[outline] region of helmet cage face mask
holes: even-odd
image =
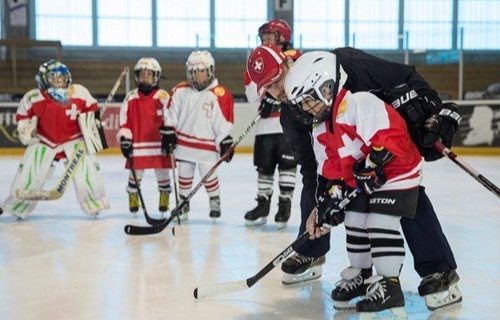
[[[208,51],[196,51],[191,53],[186,63],[186,75],[189,82],[193,87],[199,91],[201,91],[205,89],[212,84],[215,78],[214,74],[215,64],[214,59]],[[197,78],[197,73],[206,70],[208,76],[206,80],[200,82]]]
[[[153,90],[159,87],[159,83],[161,75],[161,67],[159,63],[156,59],[152,58],[141,58],[136,64],[134,68],[134,80],[137,87],[139,91],[147,95]],[[153,83],[146,83],[140,81],[140,74],[142,70],[150,70],[153,74]]]
[[[72,77],[68,67],[64,64],[56,60],[50,60],[42,64],[39,68],[39,70],[35,77],[35,79],[38,85],[39,89],[48,93],[50,97],[57,101],[62,102],[68,101],[68,89],[72,82]]]

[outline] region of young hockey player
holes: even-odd
[[[171,191],[170,178],[171,159],[162,155],[161,144],[161,138],[159,130],[163,123],[164,116],[169,102],[170,96],[166,91],[159,88],[161,72],[161,67],[156,59],[149,57],[140,58],[134,68],[134,80],[137,88],[128,93],[121,106],[120,115],[120,128],[117,134],[117,139],[120,144],[122,152],[126,159],[131,159],[125,163],[126,169],[130,169],[131,162],[136,174],[138,186],[130,170],[126,190],[129,195],[129,210],[133,213],[138,212],[139,202],[137,191],[143,178],[144,170],[153,168],[156,177],[159,194],[159,211],[163,213],[169,209],[169,195]]]
[[[165,125],[161,130],[163,142],[162,147],[165,154],[169,155],[174,154],[178,162],[179,193],[181,202],[185,200],[191,190],[196,166],[201,177],[204,177],[233,144],[233,140],[230,134],[233,128],[234,116],[234,99],[229,90],[220,84],[215,76],[215,62],[209,51],[193,51],[189,56],[186,63],[187,82],[180,83],[173,89],[170,105],[165,118]],[[210,217],[214,219],[219,218],[221,214],[219,181],[215,170],[204,184],[209,197]],[[188,219],[189,203],[184,208],[180,216],[181,221]],[[233,154],[231,153],[224,161],[231,161]]]
[[[438,96],[412,66],[403,65],[374,57],[362,51],[351,48],[337,48],[334,52],[348,75],[345,87],[353,92],[372,88],[385,102],[391,102],[396,92],[401,96],[405,95],[404,87],[408,92],[415,90],[418,95],[397,109],[407,122],[412,121],[414,125],[409,126],[410,135],[418,142],[425,135],[441,139],[446,145],[450,146],[460,118],[454,105],[442,104]],[[444,234],[431,203],[426,194],[424,186],[420,188],[415,219],[401,218],[401,225],[414,259],[415,270],[423,279],[419,287],[419,294],[424,296],[429,309],[434,309],[461,301],[461,295],[457,285],[459,278],[455,270],[457,266],[452,251]],[[316,205],[315,194],[316,187],[320,190],[325,189],[326,181],[316,174],[316,159],[311,141],[312,126],[299,121],[289,108],[282,108],[280,118],[284,133],[293,150],[300,165],[303,178],[303,189],[301,201],[302,220],[299,234],[305,231],[305,224],[311,210]],[[281,268],[285,272],[282,283],[287,284],[315,279],[321,276],[321,263],[324,263],[324,256],[330,247],[329,234],[307,242],[297,249],[297,253],[283,263]],[[284,88],[284,81],[292,62],[290,59],[274,59],[280,55],[263,54],[262,48],[258,47],[249,57],[249,63],[258,53],[264,60],[264,69],[259,73],[251,73],[252,65],[248,63],[247,68],[254,81],[263,85],[270,94],[284,102],[287,98]],[[420,145],[421,154],[430,162],[443,156],[432,148]],[[436,122],[437,128],[424,127],[427,118],[433,119],[438,118]],[[278,73],[282,75],[267,81]],[[279,48],[271,46],[275,51],[280,52]],[[408,114],[412,115],[413,120],[409,120]],[[421,118],[416,121],[416,114]],[[266,77],[267,72],[272,74]]]
[[[273,189],[275,170],[278,169],[278,183],[280,192],[277,212],[274,219],[278,229],[285,228],[291,212],[291,203],[295,185],[297,163],[284,136],[279,121],[281,103],[269,95],[262,95],[258,92],[257,87],[246,71],[244,77],[246,97],[249,102],[259,106],[259,113],[261,118],[257,123],[255,129],[254,156],[253,160],[258,173],[258,179],[257,206],[245,214],[245,225],[252,226],[265,224],[270,211],[270,206]],[[271,44],[278,45],[288,55],[297,58],[300,54],[297,50],[291,49],[291,30],[285,20],[269,20],[259,28],[259,34],[262,44]]]
[[[85,87],[72,83],[71,73],[67,66],[57,60],[51,60],[41,64],[35,78],[39,89],[32,89],[23,96],[16,114],[17,126],[20,141],[27,147],[12,183],[9,196],[3,205],[6,211],[21,218],[26,218],[34,209],[38,201],[17,198],[16,192],[20,190],[25,192],[41,190],[48,177],[53,161],[72,159],[68,167],[67,178],[63,179],[61,183],[68,183],[72,173],[77,199],[82,209],[87,215],[96,216],[103,210],[109,208],[98,163],[94,154],[103,149],[95,122],[85,119],[93,119],[94,113],[99,113],[97,103]]]
[[[318,208],[313,209],[307,223],[307,228],[312,238],[319,237],[344,219],[347,237],[347,251],[351,266],[342,272],[343,278],[347,279],[364,271],[367,278],[359,285],[360,295],[366,296],[356,303],[356,310],[362,312],[372,312],[404,306],[404,298],[399,279],[405,253],[403,238],[399,230],[401,217],[414,218],[416,209],[423,161],[417,148],[409,136],[405,122],[394,109],[369,92],[350,93],[343,85],[347,79],[347,75],[333,53],[316,51],[305,54],[294,63],[285,80],[285,87],[291,107],[301,119],[307,119],[305,123],[312,123],[315,140],[315,153],[320,165],[317,171],[330,181],[328,188],[318,199]],[[346,207],[345,213],[335,209],[347,191],[357,185],[364,191]],[[338,282],[332,296],[336,307],[344,306],[345,287],[343,282]],[[372,264],[378,274],[371,277]]]

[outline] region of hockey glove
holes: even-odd
[[[177,144],[177,139],[174,128],[171,126],[161,126],[160,129],[160,134],[162,139],[161,144],[162,154],[165,156],[170,156],[173,152]]]
[[[131,139],[128,139],[122,136],[120,139],[120,145],[121,151],[124,157],[128,159],[132,156],[133,150],[133,143]]]
[[[347,187],[344,181],[340,180],[334,180],[328,182],[327,189],[318,198],[317,215],[316,220],[317,218],[316,224],[327,228],[331,228],[337,226],[343,222],[345,217],[345,213],[344,209],[339,209],[339,203],[343,200],[344,193]]]
[[[393,154],[383,148],[378,148],[374,147],[366,159],[361,159],[353,165],[353,174],[357,184],[360,188],[364,190],[366,194],[371,194],[385,184],[386,180],[386,177],[383,171],[383,167],[393,158]]]
[[[233,143],[233,138],[229,135],[221,141],[220,146],[220,155],[221,157],[232,147]],[[230,162],[232,159],[234,155],[234,148],[233,148],[225,159],[226,162]]]
[[[461,116],[458,112],[458,106],[453,103],[445,103],[439,114],[435,114],[428,118],[423,126],[424,130],[421,139],[421,144],[425,149],[421,151],[426,161],[434,161],[443,157],[442,153],[441,153],[434,148],[434,143],[439,139],[446,147],[450,148],[455,134],[458,129],[461,120]]]
[[[30,119],[24,119],[19,121],[17,127],[18,133],[18,137],[21,143],[24,145],[28,146],[37,143],[39,140],[36,135],[38,120],[39,119],[35,116],[34,116]]]
[[[261,103],[258,110],[261,118],[267,118],[273,113],[279,112],[280,110],[281,102],[275,99],[271,94],[267,93],[266,93],[264,97],[261,101]]]

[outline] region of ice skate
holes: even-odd
[[[129,210],[132,214],[136,215],[139,209],[139,202],[138,193],[136,192],[133,193],[131,192],[128,193],[129,197]]]
[[[278,211],[275,216],[275,222],[278,229],[282,229],[287,227],[287,223],[290,217],[291,209],[291,198],[286,196],[285,197],[281,196],[280,195],[278,204],[279,208]]]
[[[365,284],[369,284],[365,297],[356,303],[356,312],[377,312],[385,310],[399,308],[405,306],[405,299],[400,285],[399,278],[395,277],[384,277],[376,275],[365,280]]]
[[[187,221],[188,219],[188,214],[190,210],[190,205],[188,200],[187,202],[182,208],[178,216],[173,219],[175,221],[179,220],[178,219],[182,222]],[[186,197],[182,196],[180,196],[179,203],[180,204],[186,201]]]
[[[333,307],[338,310],[355,308],[355,304],[350,303],[353,299],[365,296],[368,285],[363,282],[372,276],[372,268],[360,269],[349,267],[341,271],[341,279],[336,284],[335,289],[330,293],[333,300]]]
[[[169,208],[169,193],[168,193],[165,191],[160,191],[159,202],[159,210],[162,214],[166,212]]]
[[[267,216],[269,215],[270,209],[270,195],[258,195],[257,199],[256,199],[258,203],[256,207],[250,211],[247,212],[244,217],[245,219],[245,226],[255,226],[262,225],[266,224],[267,220]]]
[[[220,218],[221,214],[220,202],[220,198],[219,196],[215,196],[210,198],[210,211],[209,215],[212,220],[215,221],[219,218]]]
[[[291,257],[284,261],[281,266],[281,269],[284,273],[282,277],[282,285],[290,285],[303,282],[314,280],[320,278],[322,274],[322,265],[326,262],[325,255],[317,258],[307,257],[302,255],[298,253],[294,253]]]
[[[458,287],[459,276],[455,270],[434,273],[423,278],[418,288],[419,295],[424,297],[427,308],[432,311],[441,308],[458,303],[462,302],[462,295]]]

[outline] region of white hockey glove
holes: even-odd
[[[36,143],[39,142],[39,138],[36,137],[36,131],[38,122],[38,118],[35,116],[30,119],[24,119],[19,121],[17,127],[20,142],[24,145],[28,146]]]

